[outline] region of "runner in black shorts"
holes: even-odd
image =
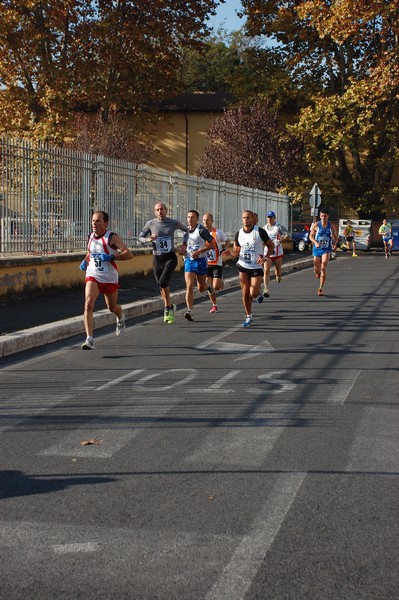
[[[170,294],[170,280],[177,266],[177,258],[174,247],[174,233],[176,229],[183,230],[186,234],[188,227],[177,220],[167,217],[167,209],[164,203],[156,203],[154,207],[155,218],[147,222],[139,236],[139,240],[143,243],[151,242],[153,249],[153,270],[155,278],[160,287],[161,295],[164,301],[164,322],[171,324],[174,322],[176,305],[171,303]]]

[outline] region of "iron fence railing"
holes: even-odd
[[[260,225],[265,223],[267,210],[274,210],[281,224],[289,229],[290,207],[288,196],[183,174],[177,172],[171,173],[128,162],[19,139],[0,137],[0,248],[2,255],[19,255],[61,253],[85,250],[87,237],[91,229],[91,215],[95,209],[109,212],[111,228],[118,233],[129,247],[141,246],[137,238],[145,222],[152,217],[154,204],[162,200],[168,206],[169,215],[185,223],[188,209],[196,209],[199,213],[210,212],[214,215],[215,224],[231,238],[240,226],[242,210],[248,208],[258,213]]]

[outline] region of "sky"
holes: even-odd
[[[221,26],[225,29],[230,33],[237,30],[241,28],[244,23],[244,19],[239,19],[236,13],[237,10],[241,8],[241,0],[226,0],[226,2],[218,7],[217,11],[217,15],[208,22],[209,26],[213,27],[216,29]]]

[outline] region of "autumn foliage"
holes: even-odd
[[[300,152],[298,143],[288,135],[284,127],[280,126],[277,114],[271,111],[267,102],[260,100],[248,106],[241,104],[226,111],[223,116],[215,120],[206,134],[210,146],[206,149],[200,171],[200,175],[210,178],[219,179],[232,183],[272,191],[281,191],[289,188],[298,173]]]
[[[136,0],[2,0],[0,7],[0,130],[10,133],[25,133],[44,139],[61,139],[73,112],[90,110],[101,113],[101,117],[106,121],[111,110],[127,109],[134,113],[150,100],[154,101],[175,91],[181,47],[197,44],[206,31],[206,21],[218,2],[214,0]]]
[[[307,92],[307,99],[298,118],[295,133],[301,136],[306,148],[306,159],[318,182],[324,185],[322,189],[340,193],[358,211],[371,212],[379,207],[394,189],[392,177],[399,154],[399,17],[397,2],[382,2],[378,0],[344,0],[328,2],[324,0],[290,0],[286,1],[266,0],[242,0],[248,17],[248,32],[252,35],[264,35],[277,44],[291,72],[294,84]]]

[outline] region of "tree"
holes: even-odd
[[[347,199],[347,203],[361,212],[372,212],[381,206],[381,199],[387,198],[392,188],[392,174],[398,157],[399,121],[398,85],[399,81],[398,31],[399,21],[396,3],[376,0],[344,0],[328,2],[321,0],[298,1],[243,0],[243,5],[248,17],[248,32],[253,35],[266,35],[276,42],[286,63],[290,68],[294,83],[307,91],[308,103],[301,111],[294,133],[301,135],[306,148],[306,157],[316,179],[327,189],[343,194]]]
[[[235,107],[231,108],[213,122],[205,135],[210,145],[205,151],[199,174],[208,178],[223,180],[234,184],[271,191],[285,191],[297,175],[301,167],[299,163],[301,153],[298,145],[294,138],[288,135],[284,127],[280,126],[277,115],[271,111],[267,102],[260,100],[248,106],[242,103]]]
[[[200,90],[217,92],[222,91],[230,92],[238,100],[254,100],[258,97],[268,98],[270,105],[287,113],[295,112],[301,100],[301,92],[292,84],[289,71],[276,48],[264,46],[259,38],[251,39],[240,30],[229,34],[224,29],[219,29],[215,34],[211,34],[200,44],[194,48],[189,48],[183,51],[182,68],[182,86],[187,91],[196,91]]]
[[[90,115],[78,113],[75,118],[71,127],[73,138],[66,138],[65,145],[80,151],[88,153],[98,154],[117,159],[121,159],[136,163],[147,163],[154,151],[154,147],[150,140],[142,135],[127,116],[113,111],[108,114],[107,120],[102,119],[100,114]]]
[[[206,20],[218,4],[217,0],[151,0],[63,0],[3,0],[0,9],[0,125],[5,132],[26,131],[45,138],[61,138],[63,130],[73,110],[90,108],[100,112],[106,122],[110,111],[120,109],[139,110],[149,99],[153,101],[175,91],[181,47],[195,44],[207,33]]]

